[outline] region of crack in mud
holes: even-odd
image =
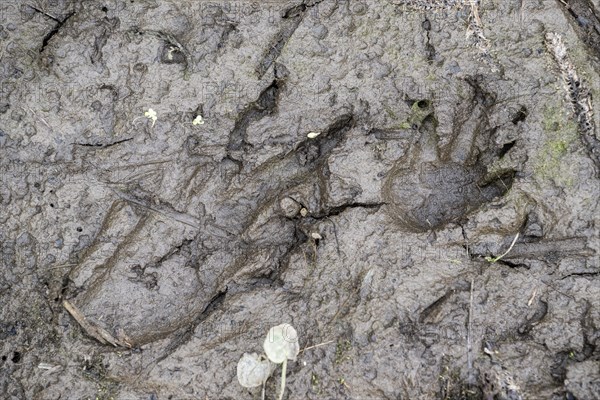
[[[366,209],[379,210],[383,206],[388,204],[384,202],[370,203],[363,203],[357,202],[355,203],[349,203],[338,206],[332,207],[320,213],[314,214],[310,216],[317,220],[328,218],[333,216],[337,216],[341,214],[349,209],[361,208]]]
[[[600,272],[575,272],[577,273],[572,273],[564,276],[561,278],[559,279],[564,280],[571,277],[590,277],[599,276],[600,274]]]
[[[52,30],[46,34],[42,41],[42,45],[38,53],[42,53],[48,44],[52,37],[58,33],[62,26],[66,23],[68,19],[75,15],[75,12],[70,12],[66,17],[59,21],[58,22]],[[34,8],[36,11],[38,10]]]
[[[133,138],[128,138],[126,139],[118,140],[114,142],[108,143],[73,143],[76,145],[84,147],[92,147],[107,148],[113,146],[133,140]]]

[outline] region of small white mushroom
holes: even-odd
[[[157,113],[151,108],[149,108],[144,114],[144,116],[151,120],[152,120],[152,126],[154,126],[156,121],[157,121]]]
[[[237,364],[237,375],[239,383],[244,387],[251,388],[262,385],[268,378],[272,372],[272,368],[270,363],[264,356],[260,356],[255,353],[250,354],[245,352]]]
[[[270,361],[277,364],[282,364],[281,389],[278,399],[282,400],[285,389],[287,361],[290,360],[295,361],[299,351],[298,332],[289,324],[284,323],[270,329],[263,345],[266,354]]]
[[[192,124],[195,125],[200,125],[204,124],[205,121],[204,121],[202,116],[201,115],[197,115],[193,121]]]
[[[283,323],[270,329],[265,339],[263,347],[268,358],[273,362],[278,364],[282,363],[286,360],[295,360],[299,352],[298,333],[290,324]]]

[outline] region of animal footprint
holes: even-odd
[[[437,123],[432,103],[424,100],[417,102],[414,106],[422,117],[419,125],[414,125],[422,135],[409,154],[399,160],[389,173],[383,188],[383,196],[390,209],[392,217],[404,228],[410,231],[421,232],[442,227],[451,222],[458,222],[485,203],[505,194],[511,188],[514,173],[494,177],[490,179],[487,175],[487,165],[499,158],[500,152],[489,148],[489,137],[493,130],[489,126],[488,118],[495,105],[495,96],[483,90],[476,78],[465,79],[468,100],[457,105],[454,111],[451,137],[448,143],[441,147],[436,133]]]

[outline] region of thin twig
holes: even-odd
[[[533,291],[531,296],[527,304],[529,305],[527,306],[531,306],[537,294],[537,286]]]
[[[91,336],[103,344],[110,344],[118,348],[118,346],[132,348],[131,344],[126,341],[122,341],[116,338],[103,328],[89,321],[78,308],[68,301],[64,299],[63,304],[64,307],[79,324],[87,334]]]
[[[511,251],[515,244],[520,234],[521,233],[517,232],[510,246],[506,252],[499,256],[494,258],[490,257],[486,257],[486,260],[491,263],[494,263],[498,261],[508,254]]]
[[[331,340],[326,342],[325,342],[315,345],[307,347],[299,351],[299,353],[301,353],[308,350],[319,347],[329,344],[336,342],[334,341],[336,340]]]
[[[48,13],[29,4],[26,4],[28,7],[41,14],[55,21],[56,22],[61,23],[61,20],[60,20],[56,17]]]
[[[474,278],[472,278],[471,283],[470,291],[469,308],[468,318],[467,335],[467,358],[468,380],[469,384],[473,384],[474,382],[472,369],[473,365],[472,358],[472,329],[473,307]]]
[[[34,117],[38,119],[39,119],[53,134],[54,130],[48,123],[44,118],[40,117],[32,108],[28,107],[26,108],[32,113]]]

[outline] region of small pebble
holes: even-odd
[[[280,200],[280,207],[283,213],[286,217],[291,218],[295,217],[298,213],[299,212],[301,212],[301,205],[293,199],[289,197],[286,197]]]

